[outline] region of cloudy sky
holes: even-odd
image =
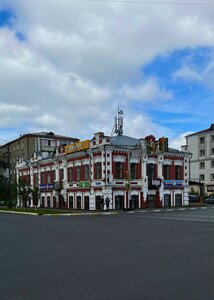
[[[4,144],[24,133],[46,131],[52,131],[59,134],[81,138],[92,138],[95,131],[103,131],[110,136],[118,107],[124,111],[124,134],[139,138],[152,134],[157,137],[168,136],[171,146],[178,147],[184,143],[184,136],[189,133],[208,128],[214,121],[214,1],[206,2],[202,0],[151,1],[65,0],[0,0],[0,144]]]

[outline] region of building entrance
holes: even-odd
[[[120,195],[116,195],[118,196],[115,196],[115,209],[118,210],[119,210],[124,208],[124,196]]]

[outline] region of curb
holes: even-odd
[[[0,210],[0,212],[4,213],[19,214],[30,215],[34,215],[38,216],[38,213],[25,212],[11,211]]]
[[[41,214],[41,215],[38,213],[26,212],[12,211],[0,210],[0,212],[4,213],[19,214],[27,215],[42,216],[74,216],[89,216],[106,215],[117,215],[120,213],[116,212],[105,212],[89,213],[69,213],[49,214]]]

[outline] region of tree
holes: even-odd
[[[38,187],[36,186],[35,188],[31,190],[32,197],[33,203],[35,210],[37,209],[38,204],[40,197],[40,191]]]
[[[11,208],[16,205],[17,201],[17,188],[16,184],[11,184],[8,180],[7,178],[2,175],[0,175],[0,204],[8,207]]]
[[[22,202],[22,206],[26,209],[27,209],[27,203],[30,199],[30,198],[32,191],[31,189],[22,178],[19,178],[18,184],[17,186],[17,190],[20,201]]]

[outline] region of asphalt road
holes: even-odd
[[[176,299],[181,300],[214,299],[214,208],[205,209],[199,208],[195,209],[154,211],[141,211],[113,216],[109,215],[97,216],[49,217],[0,214],[0,300],[18,299],[22,300],[41,299],[88,299],[118,299],[123,300],[146,299]]]

